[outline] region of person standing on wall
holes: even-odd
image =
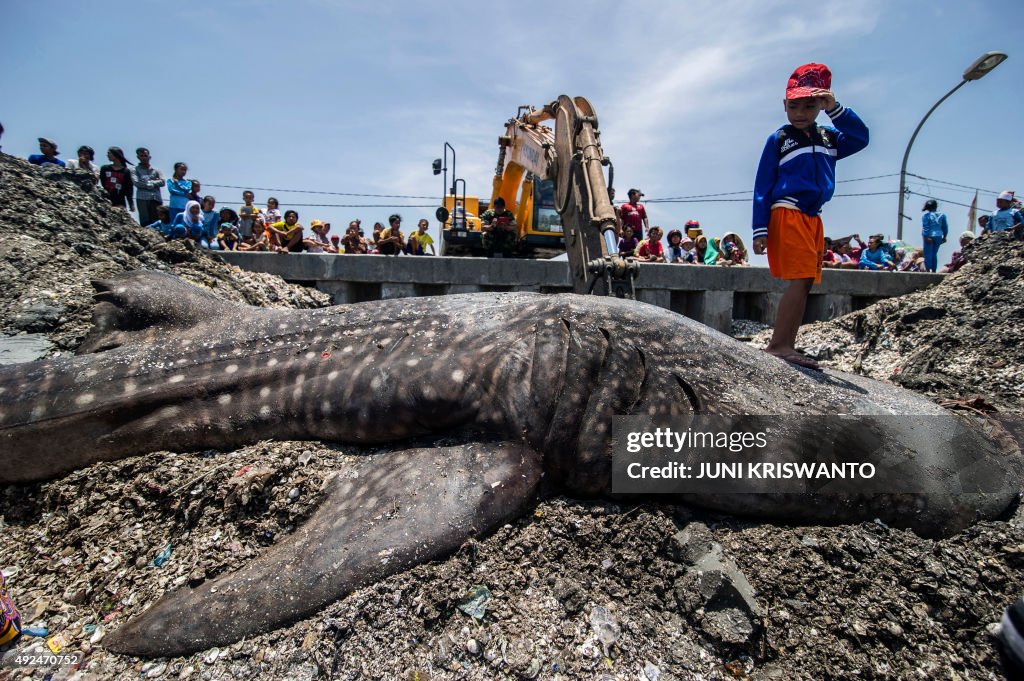
[[[938,268],[938,252],[941,245],[946,242],[948,234],[948,224],[946,215],[937,211],[937,200],[930,199],[923,205],[922,226],[923,251],[925,262],[925,267],[928,272],[936,272]]]
[[[149,150],[143,146],[136,149],[138,164],[132,169],[132,181],[135,187],[135,198],[141,225],[148,225],[157,220],[156,208],[163,204],[161,191],[165,181],[161,171],[151,166],[151,155]]]

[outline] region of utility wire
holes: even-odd
[[[438,198],[433,196],[401,195],[392,195],[361,193],[355,193],[293,189],[267,188],[246,186],[226,185],[207,183],[203,182],[201,186],[206,187],[229,188],[236,189],[282,193],[295,193],[346,196],[376,198],[428,199],[433,199]]]
[[[421,199],[435,200],[436,196],[410,195],[396,195],[275,188],[206,183],[202,186],[281,193],[291,193],[368,198]],[[710,203],[749,202],[752,191],[748,189],[739,191],[686,195],[649,199],[646,203]],[[326,207],[335,208],[433,208],[436,204],[323,204],[317,203],[299,204],[288,202],[290,206],[316,208]],[[974,191],[996,195],[1000,192],[936,179],[908,172],[907,176],[926,182],[930,182],[957,188],[961,191]],[[882,179],[898,176],[899,172],[839,180],[836,184]],[[833,198],[889,195],[899,191],[883,191],[845,194],[835,194]],[[956,205],[966,205],[947,199],[940,200]],[[922,196],[926,195],[911,191],[910,193]],[[722,198],[740,196],[743,198]]]
[[[686,199],[682,198],[676,199],[653,199],[646,202],[648,203],[701,203],[724,202],[749,202],[752,198],[725,199]],[[899,194],[898,190],[890,190],[888,191],[855,193],[839,194],[834,194],[833,198],[872,196]]]
[[[965,185],[959,184],[933,178],[931,178],[908,172],[907,175],[922,180],[939,184],[948,185],[954,187],[958,187],[967,190],[997,195],[1001,192]]]
[[[288,202],[287,207],[320,207],[343,208],[436,208],[437,204],[318,204],[293,203]]]
[[[743,194],[747,195],[751,194],[751,190],[747,190],[728,192],[688,195],[650,199],[646,203],[669,202],[683,202],[683,200],[730,196]],[[838,180],[837,183],[865,181],[870,180],[898,176],[899,172],[866,177]],[[732,199],[732,201],[738,201],[739,199]],[[749,199],[740,199],[745,201]]]
[[[933,198],[944,203],[951,204],[968,208],[971,208],[971,204],[966,204],[940,197],[937,197],[930,194],[926,194],[911,190],[908,190],[908,194],[920,196],[926,198]]]

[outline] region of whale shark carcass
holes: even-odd
[[[111,650],[147,656],[177,655],[231,642],[305,617],[361,585],[454,551],[472,534],[489,531],[519,514],[537,494],[542,475],[572,495],[590,497],[611,494],[612,419],[623,414],[669,419],[696,414],[802,416],[857,415],[886,441],[884,452],[850,439],[862,459],[895,455],[919,486],[915,493],[875,493],[839,498],[812,493],[732,494],[698,491],[678,496],[678,501],[754,517],[830,523],[879,519],[926,534],[942,535],[1004,512],[1016,500],[1024,469],[1021,453],[998,445],[972,424],[910,392],[862,377],[798,369],[672,312],[632,301],[571,295],[489,294],[394,300],[313,310],[269,310],[231,304],[165,273],[134,272],[96,283],[94,328],[77,355],[0,368],[0,483],[46,480],[93,463],[154,451],[224,450],[265,439],[307,439],[395,446],[356,479],[336,478],[316,513],[294,533],[236,572],[170,594],[104,640]],[[963,448],[973,450],[995,469],[995,483],[983,492],[965,493],[949,481]],[[936,426],[932,437],[891,425],[893,416],[927,415]],[[403,447],[441,437],[456,445]],[[804,443],[794,451],[814,460],[815,450]],[[398,492],[402,508],[381,511]],[[955,439],[941,437],[947,426],[962,433]]]

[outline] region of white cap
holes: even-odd
[[[1007,190],[1000,193],[996,199],[1001,200],[1014,201],[1014,192]]]

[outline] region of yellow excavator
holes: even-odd
[[[489,205],[500,196],[516,217],[521,252],[536,255],[567,252],[575,292],[634,298],[633,282],[639,266],[618,256],[617,219],[607,191],[615,175],[610,161],[603,153],[599,140],[598,121],[593,108],[585,98],[563,96],[539,109],[529,106],[520,107],[517,116],[506,123],[506,134],[499,138],[499,154]],[[466,195],[465,181],[455,175],[455,150],[446,142],[444,159],[434,160],[434,175],[445,173],[445,196],[436,216],[443,225],[443,254],[484,254],[480,244],[482,203],[478,197]],[[450,188],[447,181],[449,149],[454,179]],[[541,123],[554,119],[554,131]],[[605,179],[604,168],[609,167],[609,181]]]

